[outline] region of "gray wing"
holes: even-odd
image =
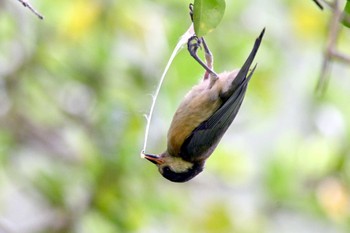
[[[234,80],[230,89],[231,90],[229,94],[225,93],[222,97],[224,101],[223,105],[210,117],[195,128],[183,144],[180,151],[181,157],[189,161],[199,161],[207,158],[213,151],[226,131],[233,121],[237,114],[244,98],[248,83],[255,70],[256,64],[250,73],[248,73],[261,42],[265,29],[264,29],[256,40],[253,48],[250,54]]]

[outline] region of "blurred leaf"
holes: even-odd
[[[37,178],[33,180],[33,184],[45,197],[53,206],[55,206],[59,207],[64,206],[65,192],[65,180],[59,175],[55,173],[51,174],[45,172],[41,172]]]
[[[192,229],[192,232],[207,232],[214,233],[233,232],[237,232],[233,229],[235,229],[235,221],[230,220],[230,214],[229,210],[227,206],[224,202],[213,202],[215,203],[210,203],[203,213],[203,217],[199,219],[199,220],[196,225],[196,229]]]
[[[266,187],[269,194],[272,198],[272,199],[280,201],[283,200],[288,199],[290,194],[295,193],[295,186],[293,178],[294,178],[293,173],[293,168],[288,165],[287,163],[283,163],[283,161],[273,161],[267,168],[266,183]]]
[[[12,148],[16,145],[16,142],[11,133],[4,129],[3,129],[0,134],[0,168],[4,163],[4,166],[8,158],[10,158],[10,152]]]
[[[92,1],[87,2],[80,0],[73,3],[75,4],[71,4],[66,13],[65,17],[63,18],[62,29],[64,33],[68,38],[77,40],[83,37],[88,35],[93,27],[93,24],[97,22],[100,11],[100,7]]]
[[[194,28],[195,32],[198,37],[201,37],[210,32],[217,27],[221,20],[224,14],[225,8],[225,1],[223,0],[195,0],[194,3],[193,17],[194,23]]]
[[[113,223],[103,216],[100,212],[96,211],[91,211],[84,215],[81,222],[81,228],[82,232],[91,233],[105,232],[106,233],[113,233],[118,232]]]
[[[344,10],[343,15],[344,13],[343,21],[342,19],[342,24],[347,27],[350,28],[350,0],[347,0]]]
[[[327,24],[327,18],[323,16],[323,11],[316,10],[311,4],[307,4],[307,2],[299,3],[293,2],[291,6],[291,20],[292,24],[297,36],[303,40],[307,39],[312,41],[314,44],[316,39],[321,38],[324,34],[324,29]]]

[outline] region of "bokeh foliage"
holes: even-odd
[[[311,1],[279,1],[275,0],[227,1],[225,15],[219,27],[206,38],[215,58],[215,70],[219,72],[241,66],[262,28],[266,26],[266,34],[256,59],[258,66],[250,85],[238,117],[207,164],[205,172],[186,184],[173,184],[163,179],[152,164],[140,158],[145,124],[143,114],[147,113],[155,87],[168,58],[179,37],[189,26],[188,1],[148,1],[74,0],[46,1],[32,0],[32,4],[45,16],[45,21],[40,21],[16,1],[0,1],[0,232],[82,232],[86,233],[143,232],[233,232],[241,233],[284,232],[348,232],[350,228],[350,107],[350,67],[345,65],[334,65],[329,86],[323,97],[317,98],[313,91],[319,72],[329,13],[320,11]],[[178,103],[189,88],[199,80],[204,71],[183,49],[174,61],[160,94],[151,130],[148,152],[159,153],[165,148],[167,128]],[[350,34],[348,30],[343,32],[338,44],[344,51],[350,51]]]

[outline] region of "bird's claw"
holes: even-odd
[[[197,51],[200,47],[201,49],[201,40],[195,35],[193,36],[188,39],[188,43],[187,44],[188,50],[191,56],[197,56]]]

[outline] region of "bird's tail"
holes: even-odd
[[[265,28],[264,28],[257,39],[256,39],[252,50],[249,55],[244,64],[237,75],[232,84],[233,87],[236,86],[238,86],[242,84],[242,82],[246,80],[248,82],[253,73],[255,69],[256,65],[254,67],[248,75],[248,73],[250,69],[250,67],[254,59],[259,48],[263,37],[265,32]],[[235,88],[231,88],[234,89],[236,89]]]

